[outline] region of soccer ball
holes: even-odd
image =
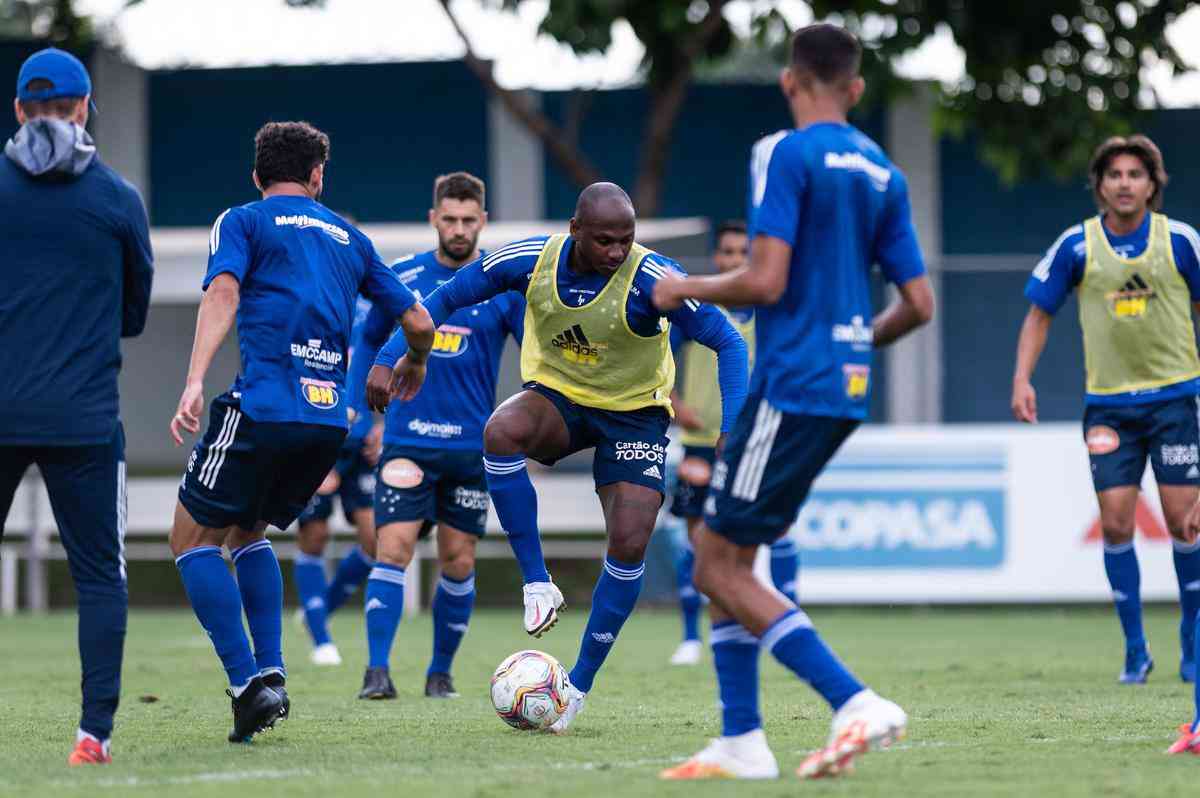
[[[501,663],[492,677],[490,690],[493,705],[500,718],[514,728],[529,730],[545,729],[558,720],[567,708],[565,685],[567,680],[565,669],[552,655],[536,650],[524,650],[512,654]]]

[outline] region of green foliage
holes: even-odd
[[[678,613],[637,610],[623,630],[574,729],[561,737],[517,732],[496,719],[487,697],[488,678],[504,656],[533,644],[572,665],[588,611],[575,604],[548,636],[533,642],[520,630],[520,607],[476,613],[454,667],[459,700],[437,701],[421,696],[430,644],[429,614],[403,620],[393,652],[391,672],[400,694],[396,701],[356,701],[364,656],[361,604],[335,614],[333,631],[346,662],[339,669],[310,666],[303,634],[289,620],[283,631],[293,718],[245,747],[225,742],[230,717],[223,672],[203,631],[190,612],[131,612],[112,766],[66,768],[79,714],[79,666],[75,654],[76,620],[73,613],[0,620],[5,678],[0,683],[5,737],[0,749],[0,794],[7,796],[136,796],[182,798],[356,796],[569,796],[581,798],[819,796],[1187,796],[1195,793],[1197,759],[1164,756],[1178,723],[1191,719],[1191,689],[1175,676],[1178,609],[1149,607],[1145,625],[1160,663],[1146,686],[1130,688],[1115,684],[1125,651],[1110,607],[920,610],[899,607],[845,610],[808,608],[824,638],[871,685],[910,711],[910,734],[895,750],[865,755],[852,775],[829,783],[800,784],[792,774],[805,752],[824,742],[831,713],[814,692],[764,654],[762,702],[765,730],[783,773],[777,782],[670,784],[657,781],[656,772],[696,752],[720,731],[711,666],[672,667],[665,664],[680,634]],[[516,602],[518,581],[511,581],[507,597]]]
[[[90,19],[77,13],[71,0],[0,0],[0,38],[27,39],[39,40],[78,54],[86,51],[94,42],[95,32]]]

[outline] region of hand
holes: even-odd
[[[390,385],[390,396],[406,402],[414,398],[420,389],[425,379],[426,373],[426,363],[413,360],[410,355],[406,354],[395,365],[392,371]]]
[[[378,412],[386,412],[387,407],[391,400],[391,387],[392,369],[382,365],[376,365],[371,368],[368,377],[366,391],[367,403],[371,410]]]
[[[382,442],[384,423],[376,421],[373,425],[371,429],[365,437],[363,442],[362,453],[365,460],[373,467],[378,464],[382,450]]]
[[[688,431],[696,431],[702,429],[704,424],[698,412],[691,406],[681,401],[672,400],[673,408],[676,420],[680,427]]]
[[[678,309],[686,298],[683,293],[684,280],[668,270],[667,274],[656,281],[652,294],[652,302],[657,309],[664,312]]]
[[[184,443],[182,431],[195,435],[200,430],[200,417],[203,412],[204,402],[203,387],[202,383],[187,383],[178,404],[177,410],[170,423],[170,433],[177,447]]]
[[[1016,420],[1027,423],[1037,423],[1037,408],[1036,391],[1028,380],[1022,379],[1014,379],[1011,407]]]
[[[1190,543],[1194,542],[1200,534],[1200,502],[1197,502],[1189,511],[1186,517],[1184,527],[1185,542]]]

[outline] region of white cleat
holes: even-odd
[[[330,642],[314,647],[310,654],[310,660],[312,664],[319,666],[339,666],[343,663],[339,651],[334,643]]]
[[[557,623],[559,609],[565,609],[565,602],[561,592],[552,582],[535,582],[524,585],[523,589],[525,610],[524,615],[524,625],[526,633],[538,639]]]
[[[705,748],[682,764],[660,772],[660,778],[666,780],[696,780],[722,778],[747,779],[774,779],[779,777],[779,769],[775,758],[767,743],[763,729],[757,729],[740,735],[715,739]]]
[[[703,644],[698,640],[686,640],[681,642],[676,650],[669,660],[669,664],[679,666],[691,666],[699,664],[701,660],[703,648]]]
[[[835,713],[827,747],[809,754],[796,773],[806,779],[834,776],[852,770],[855,758],[869,750],[884,750],[906,734],[907,715],[897,704],[882,698],[868,688],[855,695]]]
[[[565,732],[578,714],[582,711],[586,694],[576,688],[568,680],[566,686],[567,708],[557,721],[548,728],[551,733],[560,734]]]

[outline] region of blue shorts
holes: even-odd
[[[671,514],[684,519],[701,518],[704,514],[703,509],[716,459],[716,451],[714,447],[684,446],[683,458],[677,469],[672,503],[670,509]]]
[[[1169,485],[1200,485],[1200,423],[1197,416],[1200,402],[1196,397],[1181,397],[1161,402],[1123,407],[1089,406],[1085,410],[1083,426],[1095,490],[1099,492],[1114,487],[1140,485],[1148,457],[1152,465],[1157,483]]]
[[[372,508],[376,479],[375,470],[362,455],[362,444],[360,439],[354,439],[350,446],[343,446],[335,466],[310,500],[298,520],[301,525],[314,521],[325,521],[332,515],[334,495],[339,498],[343,515],[348,523],[354,524],[353,515],[358,511]]]
[[[570,438],[568,448],[560,458],[539,461],[548,466],[565,456],[594,447],[593,472],[596,487],[621,482],[643,485],[664,495],[664,476],[666,452],[669,441],[666,434],[670,418],[665,408],[654,406],[631,411],[614,411],[582,406],[553,390],[534,382],[523,386],[544,396],[553,403],[565,422]]]
[[[238,527],[251,530],[263,521],[284,530],[299,516],[336,461],[346,435],[345,428],[305,423],[255,422],[241,411],[239,398],[228,391],[212,401],[208,429],[192,451],[178,494],[180,502],[200,525],[213,528]]]
[[[773,407],[761,396],[751,395],[727,440],[722,456],[715,466],[705,507],[705,522],[708,527],[740,547],[770,544],[786,533],[795,520],[814,480],[860,422],[854,419],[786,413]]]
[[[485,533],[489,502],[481,452],[469,450],[445,450],[390,444],[384,447],[374,493],[375,521],[378,529],[388,524],[420,520],[440,523],[482,538]],[[427,534],[431,525],[427,523],[421,535]]]

